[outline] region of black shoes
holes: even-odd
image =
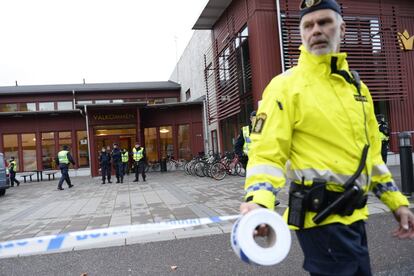
[[[103,184],[105,184],[105,182],[100,183]]]
[[[63,188],[59,187],[56,189],[61,190],[65,190]]]
[[[140,180],[136,179],[134,180],[132,181],[134,182],[138,182]]]
[[[113,183],[110,181],[108,181],[108,183]]]
[[[72,185],[69,185],[69,188],[71,188],[75,185],[70,184]]]

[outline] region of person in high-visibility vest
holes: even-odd
[[[138,182],[139,180],[139,174],[141,173],[144,183],[146,180],[145,168],[146,162],[146,156],[145,149],[137,142],[134,147],[132,151],[133,152],[133,156],[135,171],[135,180],[132,182]]]
[[[380,132],[381,148],[381,152],[382,158],[385,164],[386,164],[387,160],[388,147],[389,143],[390,130],[389,129],[388,124],[385,120],[385,116],[383,114],[379,114],[375,117],[377,118],[378,126]]]
[[[256,115],[256,111],[252,111],[250,115],[250,124],[242,127],[239,135],[235,143],[234,148],[234,152],[238,157],[245,170],[248,162],[248,156],[249,148],[251,145],[250,132]]]
[[[284,214],[286,221],[295,232],[304,256],[303,268],[313,275],[372,275],[364,220],[368,218],[367,193],[372,192],[392,211],[396,221],[396,228],[392,235],[401,239],[414,238],[414,214],[409,208],[410,203],[399,190],[390,171],[381,158],[381,145],[373,101],[368,88],[360,79],[358,73],[350,70],[347,60],[347,53],[340,52],[341,41],[345,36],[345,22],[341,15],[341,6],[334,0],[301,0],[299,27],[302,42],[298,64],[272,79],[263,93],[251,134],[252,144],[250,150],[245,182],[245,201],[240,206],[241,215],[259,208],[274,209],[274,203],[285,184],[289,184],[289,205]],[[254,231],[262,237],[271,233],[266,225],[261,225]]]
[[[60,190],[64,190],[62,187],[63,182],[66,181],[66,184],[67,182],[69,188],[72,188],[74,186],[71,182],[68,170],[69,170],[69,165],[71,162],[74,166],[76,164],[75,163],[68,149],[69,149],[67,145],[64,145],[61,151],[59,151],[56,159],[56,163],[59,167],[61,171],[61,177],[59,181],[57,189]]]
[[[14,156],[11,156],[9,162],[9,166],[8,166],[10,177],[10,183],[11,187],[14,187],[14,184],[15,182],[18,187],[20,184],[20,183],[16,178],[17,166],[17,162],[15,160]]]
[[[129,172],[129,152],[124,148],[122,151],[122,160],[123,168],[123,172],[124,176],[126,173],[128,176]]]

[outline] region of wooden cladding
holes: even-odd
[[[248,38],[243,32],[233,37],[228,36],[225,40],[227,42],[224,46],[222,51],[218,53],[218,45],[217,41],[204,55],[204,60],[205,70],[204,68],[207,95],[207,103],[208,119],[210,124],[232,116],[240,112],[241,102],[244,98],[251,94],[251,69],[248,48]]]
[[[346,24],[346,33],[341,46],[341,51],[348,53],[348,61],[350,69],[357,70],[360,74],[363,81],[369,88],[374,100],[390,100],[403,99],[407,97],[407,84],[403,77],[405,69],[399,44],[396,36],[397,32],[397,23],[396,8],[391,5],[382,5],[377,1],[368,1],[349,3],[352,1],[338,1],[341,5],[344,20]],[[301,43],[299,28],[299,1],[295,0],[281,0],[280,4],[281,14],[283,55],[285,70],[297,64],[299,55],[299,47]]]

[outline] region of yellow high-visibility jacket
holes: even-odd
[[[277,194],[284,185],[293,181],[300,185],[302,177],[305,177],[305,185],[311,185],[313,177],[327,180],[327,190],[341,192],[346,181],[357,169],[364,145],[370,144],[365,168],[356,182],[366,192],[371,191],[385,203],[392,211],[403,205],[408,206],[408,200],[399,192],[390,172],[382,160],[378,126],[374,111],[373,101],[366,85],[361,83],[360,95],[354,84],[347,82],[343,76],[331,71],[344,69],[353,80],[347,64],[345,53],[331,54],[318,56],[310,54],[302,45],[298,65],[273,79],[264,91],[262,101],[259,107],[251,135],[252,142],[249,152],[249,160],[245,182],[246,198],[253,197],[252,201],[273,210]],[[331,215],[319,225],[338,222],[344,224],[349,224],[368,217],[368,207],[357,210],[350,216]],[[304,229],[316,226],[312,220],[315,213],[307,211]]]

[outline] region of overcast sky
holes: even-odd
[[[193,32],[192,28],[208,0],[40,0],[0,0],[0,28],[1,32],[0,55],[0,86],[12,86],[17,79],[18,85],[82,83],[84,77],[87,83],[112,82],[167,81],[173,70],[178,58],[184,50]]]

